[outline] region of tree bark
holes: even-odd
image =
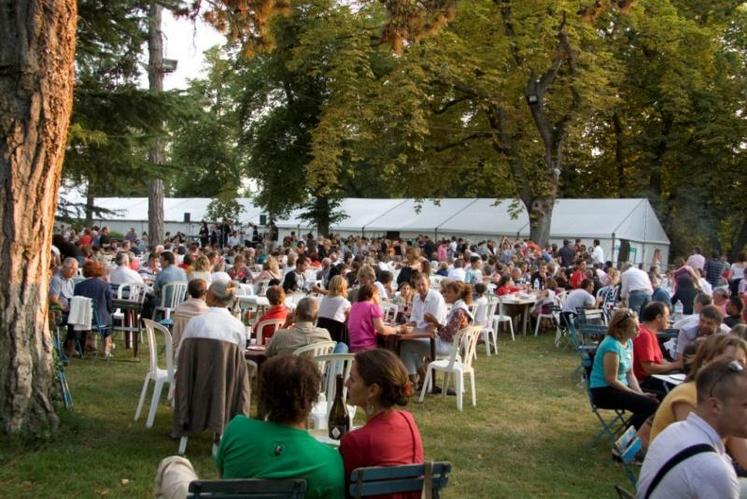
[[[0,424],[4,433],[42,435],[55,428],[58,421],[51,399],[54,386],[52,347],[47,321],[50,251],[62,164],[72,103],[77,8],[74,0],[29,0],[4,2],[0,7],[0,224],[0,342]]]
[[[524,202],[527,208],[530,222],[530,232],[529,239],[542,246],[546,246],[549,241],[552,217],[553,210],[555,202],[555,198],[551,196],[539,197],[527,202]]]
[[[163,43],[161,27],[162,7],[155,0],[151,0],[149,15],[149,38],[148,42],[149,52],[149,64],[148,69],[149,87],[151,91],[159,92],[163,91]],[[148,234],[151,244],[158,244],[162,242],[164,237],[164,187],[162,179],[156,178],[151,181],[149,186],[148,209]],[[155,165],[163,164],[164,160],[163,144],[161,140],[155,140],[149,151],[149,161]]]
[[[329,199],[321,196],[316,198],[316,222],[318,235],[328,237],[330,230],[330,211],[331,211]]]

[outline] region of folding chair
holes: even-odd
[[[584,383],[587,395],[592,412],[599,422],[601,426],[601,430],[593,437],[588,446],[593,447],[598,441],[604,437],[608,439],[610,446],[613,446],[618,438],[626,429],[629,425],[629,418],[626,418],[626,412],[622,409],[606,409],[598,408],[593,402],[590,389],[590,375],[594,357],[594,351],[590,350],[585,350],[582,354],[583,363]],[[600,411],[605,411],[613,413],[611,419],[606,419],[604,414]]]
[[[386,467],[374,467],[358,468],[352,471],[350,478],[349,495],[354,498],[366,497],[408,492],[420,492],[425,487],[430,487],[431,497],[438,499],[440,495],[440,491],[447,485],[452,465],[448,462],[429,462],[424,464],[405,465]]]
[[[232,480],[199,480],[190,482],[187,499],[208,498],[212,499],[227,498],[235,499],[244,498],[281,499],[303,499],[307,487],[306,480],[300,479],[236,479]]]

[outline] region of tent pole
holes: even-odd
[[[615,234],[614,232],[610,235],[612,236],[611,251],[610,261],[611,261],[614,267],[615,264],[614,252],[615,250]]]

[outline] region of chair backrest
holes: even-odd
[[[235,479],[233,480],[202,480],[192,481],[189,485],[189,492],[186,498],[195,498],[208,497],[212,499],[227,498],[298,499],[303,499],[307,487],[306,480],[300,479]]]
[[[160,324],[149,319],[143,318],[142,320],[145,328],[149,349],[149,368],[154,375],[158,367],[158,346],[156,338],[156,330],[164,335],[166,365],[166,369],[171,377],[174,372],[174,357],[172,337],[168,329]]]
[[[450,353],[448,368],[452,370],[454,363],[460,360],[465,368],[471,367],[472,362],[475,352],[476,344],[481,330],[481,326],[469,326],[460,330],[454,335],[452,352]]]
[[[250,296],[254,295],[254,286],[251,284],[241,283],[237,283],[237,290],[236,295],[239,296]]]
[[[264,331],[265,327],[272,327],[272,335],[284,324],[285,320],[283,319],[267,319],[258,323],[256,328],[257,334],[257,344],[260,345],[264,344]]]
[[[499,305],[499,300],[490,298],[488,302],[487,319],[487,324],[485,325],[490,325],[492,320],[495,315]]]
[[[160,307],[164,308],[175,309],[177,305],[183,302],[187,291],[188,282],[175,281],[165,284],[161,290],[161,300]]]
[[[269,286],[269,280],[264,280],[257,283],[256,284],[256,289],[255,291],[257,296],[265,296],[267,290]]]
[[[358,468],[352,471],[349,489],[350,496],[356,498],[391,494],[403,492],[418,492],[422,490],[426,472],[426,464],[416,464],[385,467],[374,467]],[[431,469],[431,489],[433,498],[439,498],[441,490],[447,485],[452,464],[448,462],[434,462],[428,464]]]
[[[391,302],[387,302],[382,304],[383,314],[383,320],[386,322],[395,322],[399,311],[399,306]]]
[[[469,326],[460,331],[461,335],[460,347],[462,351],[462,361],[465,368],[467,369],[471,368],[472,363],[475,357],[476,357],[475,352],[480,333],[482,332],[482,328],[479,326]]]
[[[333,341],[322,341],[303,346],[296,349],[293,353],[293,355],[307,355],[313,358],[323,355],[327,355],[332,353],[337,343]]]
[[[339,354],[328,354],[316,356],[314,359],[320,367],[323,377],[322,382],[321,393],[326,394],[326,401],[333,401],[336,394],[336,374],[343,374],[343,381],[346,381],[349,377],[355,355],[353,354],[337,353]],[[343,399],[346,401],[347,387],[343,387]]]

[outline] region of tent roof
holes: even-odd
[[[148,220],[148,198],[120,198],[95,198],[95,205],[116,212],[112,215],[105,215],[100,218],[108,220]],[[164,222],[183,222],[185,213],[190,213],[190,218],[193,223],[197,223],[206,218],[208,205],[213,200],[209,198],[164,198]],[[255,207],[249,198],[240,198],[236,200],[245,208],[239,215],[239,221],[243,223],[259,223],[259,216],[262,211],[259,207]]]
[[[426,199],[418,202],[414,199],[379,199],[343,198],[339,209],[348,216],[332,226],[332,230],[346,232],[376,232],[393,231],[496,236],[502,235],[527,237],[529,233],[529,220],[523,205],[517,204],[511,199],[472,198]],[[561,199],[556,202],[551,227],[551,238],[575,237],[609,239],[614,234],[617,239],[665,244],[669,241],[649,201],[644,198],[626,199]],[[186,213],[190,213],[193,224],[206,218],[207,207],[211,200],[207,198],[165,198],[164,203],[164,220],[168,222],[182,222]],[[114,215],[102,216],[108,220],[147,220],[147,198],[96,198],[95,205],[115,211]],[[243,223],[258,223],[262,209],[254,205],[250,198],[239,198],[238,202],[245,208],[238,220]],[[295,210],[287,218],[275,222],[279,228],[309,228],[309,223],[299,217],[301,210]]]
[[[468,206],[477,200],[473,198],[451,198],[438,200],[425,199],[419,202],[413,199],[406,199],[392,209],[380,215],[365,226],[365,230],[373,232],[390,231],[415,232],[422,231],[432,232],[441,224],[459,215]]]

